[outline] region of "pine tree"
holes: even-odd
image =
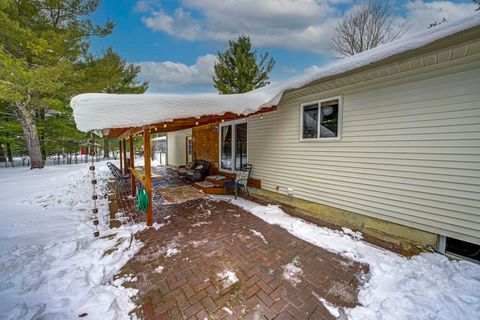
[[[214,87],[218,90],[220,94],[230,94],[247,92],[264,86],[268,84],[269,74],[275,64],[274,58],[269,58],[268,52],[258,56],[256,50],[252,50],[250,38],[246,36],[241,36],[235,41],[229,41],[229,48],[223,53],[218,52],[218,61],[215,65]]]
[[[66,75],[73,70],[71,64],[87,51],[89,46],[89,40],[92,35],[105,36],[111,33],[114,24],[109,21],[103,26],[94,25],[91,20],[83,18],[96,10],[100,0],[47,1],[39,0],[0,0],[0,91],[3,104],[9,105],[11,110],[17,115],[22,125],[23,134],[31,161],[31,168],[42,168],[44,164],[37,126],[37,114],[41,120],[47,108],[60,106]]]
[[[98,7],[100,0],[74,0],[68,1],[46,0],[0,0],[0,116],[5,113],[9,116],[8,121],[17,121],[21,126],[32,168],[42,168],[45,156],[76,149],[85,138],[85,134],[76,130],[68,99],[79,93],[92,92],[143,93],[148,87],[148,83],[137,83],[136,78],[140,70],[136,67],[128,64],[110,49],[100,57],[94,57],[88,53],[91,36],[103,37],[110,34],[114,26],[113,22],[107,21],[104,26],[95,25],[86,17]]]
[[[74,88],[77,94],[81,92],[94,92],[117,93],[144,93],[148,88],[148,82],[138,82],[137,77],[140,71],[140,67],[132,64],[129,64],[110,48],[99,57],[88,55],[84,61],[79,62],[76,66],[78,70],[77,74],[80,78],[73,80],[78,86]]]

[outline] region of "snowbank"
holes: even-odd
[[[112,280],[120,269],[141,247],[142,243],[134,238],[133,234],[143,229],[145,225],[130,225],[115,229],[108,229],[108,201],[104,199],[98,201],[100,226],[100,238],[93,238],[93,225],[91,219],[91,203],[92,187],[87,163],[79,165],[53,166],[38,170],[29,170],[24,168],[0,169],[0,217],[3,221],[0,225],[0,319],[76,319],[81,314],[88,313],[87,319],[130,319],[127,313],[135,307],[130,298],[136,294],[136,289],[128,289],[121,286],[125,279]],[[104,194],[106,185],[104,179],[108,174],[106,166],[97,162],[97,177],[100,194]]]
[[[428,29],[367,51],[335,62],[318,69],[314,72],[298,77],[275,83],[247,93],[226,95],[210,94],[115,94],[93,93],[77,95],[70,102],[78,130],[85,131],[117,128],[136,127],[180,118],[197,117],[208,115],[219,115],[229,112],[246,115],[257,111],[263,107],[270,107],[278,104],[283,94],[287,90],[299,88],[309,83],[356,69],[385,59],[395,55],[415,49],[454,34],[480,25],[480,14],[475,14],[455,22],[448,22],[434,28]]]
[[[313,244],[361,262],[367,263],[370,267],[371,277],[361,288],[359,294],[359,301],[361,305],[354,308],[345,310],[349,319],[434,319],[438,320],[467,319],[478,319],[480,312],[480,266],[466,261],[452,261],[441,255],[437,254],[425,253],[409,258],[404,257],[362,241],[357,233],[353,233],[347,229],[347,233],[317,226],[286,214],[277,206],[263,206],[245,200],[221,197],[229,200],[267,222],[282,227],[295,236]]]

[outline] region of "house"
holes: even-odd
[[[349,227],[394,243],[430,244],[443,251],[457,243],[480,246],[480,14],[464,21],[439,26],[326,66],[311,74],[256,90],[248,94],[227,96],[207,95],[155,95],[140,97],[98,94],[77,96],[71,102],[79,129],[84,131],[110,129],[123,134],[132,128],[155,124],[157,130],[188,129],[181,134],[184,145],[192,144],[191,158],[211,161],[214,173],[233,173],[244,163],[252,163],[256,193],[304,208],[330,222]],[[113,119],[99,116],[95,106],[117,109],[126,119]],[[176,133],[168,133],[169,151],[172,145]],[[186,148],[180,160],[185,164],[189,156]],[[139,107],[149,116],[138,117]],[[137,115],[133,121],[126,120],[133,112]]]

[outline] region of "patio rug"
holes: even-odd
[[[197,199],[204,198],[208,195],[198,190],[191,186],[179,186],[181,187],[165,188],[161,189],[156,192],[164,199],[165,203],[176,204]]]

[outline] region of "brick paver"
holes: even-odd
[[[136,312],[140,318],[149,319],[335,319],[321,301],[323,299],[339,307],[356,307],[359,281],[368,273],[368,266],[364,265],[310,244],[293,236],[280,227],[268,224],[246,211],[228,202],[211,199],[198,199],[184,203],[172,205],[157,205],[157,221],[166,225],[157,230],[150,228],[136,235],[145,245],[124,267],[120,274],[131,274],[137,279],[133,284],[139,291],[135,299],[139,307]],[[130,202],[124,197],[119,197],[121,209],[134,215],[137,220],[143,216],[132,212]],[[292,271],[290,279],[283,276],[287,269]],[[164,267],[160,273],[158,267]],[[228,281],[229,275],[233,281]]]

